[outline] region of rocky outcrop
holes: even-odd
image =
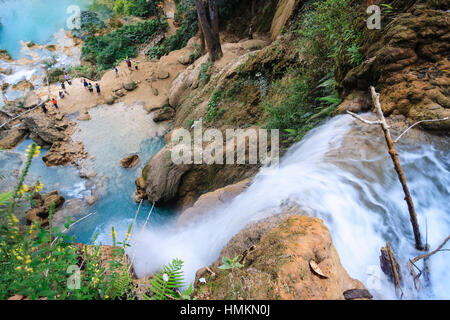
[[[75,142],[71,141],[65,142],[55,142],[52,146],[43,157],[43,160],[47,166],[62,166],[70,163],[75,165],[78,159],[82,159],[86,158],[88,154],[84,149],[84,145],[80,142]]]
[[[166,107],[164,107],[155,111],[155,114],[153,119],[155,122],[159,122],[171,120],[175,117],[175,113],[176,114],[174,109],[168,106]]]
[[[123,84],[123,88],[128,91],[132,91],[136,89],[137,88],[137,84],[133,81],[131,80],[129,81],[125,81]]]
[[[121,160],[121,166],[124,168],[131,168],[135,167],[138,163],[139,161],[139,157],[137,154],[133,154],[133,155],[128,156]]]
[[[384,28],[382,33],[368,33],[364,49],[367,60],[359,66],[349,71],[341,82],[345,97],[352,90],[367,90],[369,85],[376,84],[377,90],[380,94],[380,101],[385,115],[402,114],[413,122],[428,119],[441,119],[450,116],[450,102],[448,89],[450,84],[450,62],[448,58],[450,51],[450,13],[440,9],[439,4],[444,1],[419,1],[406,12],[398,14],[396,18]],[[448,131],[450,127],[450,120],[444,121],[423,123],[424,128]]]
[[[142,175],[146,184],[145,190],[150,202],[168,202],[172,200],[177,193],[181,178],[190,168],[192,166],[186,164],[176,165],[172,162],[171,155],[171,147],[166,146],[158,152],[143,169]]]
[[[34,222],[39,222],[41,226],[47,226],[49,223],[48,219],[51,203],[55,203],[54,204],[55,209],[59,208],[65,201],[64,197],[60,196],[56,190],[44,195],[39,194],[39,193],[34,196],[31,208],[26,213],[26,218],[27,224],[31,224]]]
[[[221,256],[233,257],[239,254],[239,260],[243,267],[232,270],[222,270],[217,267],[223,263],[219,260],[209,267],[201,269],[197,272],[195,284],[198,289],[197,299],[258,299],[308,300],[319,299],[337,300],[372,297],[360,281],[351,278],[341,264],[329,232],[321,219],[295,215],[287,217],[282,215],[273,217],[247,227],[232,239],[222,252]],[[349,294],[356,291],[357,295]]]
[[[24,139],[27,133],[20,125],[19,127],[15,127],[0,135],[1,139],[0,140],[0,148],[5,149],[9,149],[13,148],[20,142]]]
[[[275,40],[281,32],[286,23],[289,19],[293,13],[299,1],[297,0],[279,0],[278,3],[274,18],[273,18],[271,27],[270,32],[272,40]]]
[[[30,91],[26,96],[24,102],[24,108],[29,109],[35,107],[41,103],[41,101],[37,94],[33,91]]]
[[[47,117],[40,114],[35,113],[25,116],[22,121],[26,130],[29,131],[30,137],[31,139],[41,146],[50,146],[56,142],[65,140],[66,136],[63,131],[68,128],[68,123],[62,120],[58,121],[58,120]]]
[[[243,192],[250,186],[252,179],[246,179],[242,181],[235,184],[232,184],[227,186],[205,194],[201,195],[194,205],[181,213],[176,222],[181,225],[188,223],[203,215],[204,214],[209,213],[214,209],[222,204],[228,203],[229,202],[241,193]]]

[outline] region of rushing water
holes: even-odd
[[[176,257],[184,260],[188,280],[193,280],[196,270],[214,261],[227,241],[248,223],[280,212],[280,206],[288,200],[296,202],[307,212],[324,220],[330,231],[343,265],[351,276],[362,281],[377,298],[395,298],[394,291],[379,268],[379,251],[386,241],[390,241],[401,263],[406,285],[405,294],[406,298],[450,298],[450,270],[448,266],[450,255],[444,251],[431,258],[431,290],[416,296],[411,288],[412,282],[405,265],[406,260],[420,254],[414,250],[414,243],[406,204],[403,200],[403,193],[392,166],[381,131],[377,129],[357,129],[361,125],[348,116],[339,116],[311,132],[300,142],[293,146],[283,158],[278,173],[267,176],[258,175],[249,189],[227,204],[220,207],[187,226],[180,226],[176,224],[163,226],[150,225],[144,232],[137,234],[131,252],[137,250],[135,268],[140,276],[153,272],[158,267]],[[434,138],[422,133],[425,141],[404,140],[398,144],[399,153],[416,206],[423,236],[427,235],[431,248],[435,248],[450,232],[450,213],[448,209],[450,190],[450,166],[449,141],[445,138]]]

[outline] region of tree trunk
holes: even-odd
[[[405,200],[407,204],[414,235],[415,241],[415,246],[417,250],[425,250],[421,240],[420,232],[416,214],[414,206],[406,181],[406,179],[401,166],[398,158],[398,154],[395,148],[393,139],[392,139],[389,128],[385,120],[380,104],[379,100],[379,96],[376,92],[374,87],[371,87],[371,93],[374,104],[378,115],[388,148],[389,153],[393,162],[395,170],[401,183],[405,196]]]
[[[200,40],[200,51],[202,55],[205,51],[206,50],[205,39],[204,33],[201,26],[199,14],[198,15],[198,21]]]
[[[210,19],[213,32],[217,35],[219,35],[219,24],[218,9],[217,0],[209,0],[209,7]]]
[[[197,8],[198,16],[200,24],[200,28],[202,29],[204,37],[206,41],[206,45],[212,61],[219,59],[222,55],[222,53],[219,35],[214,32],[211,27],[207,19],[206,11],[201,0],[195,0],[196,8]]]

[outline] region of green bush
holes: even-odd
[[[145,42],[158,31],[160,31],[160,26],[156,18],[151,20],[123,26],[103,36],[94,37],[90,37],[83,43],[82,52],[82,58],[95,64],[102,70],[110,68],[119,60],[125,59],[128,57],[135,57],[137,54],[137,46]],[[167,24],[163,24],[163,28],[167,29]]]
[[[34,199],[44,186],[38,180],[33,187],[28,187],[24,182],[33,158],[39,156],[40,148],[33,143],[27,149],[27,158],[25,166],[14,189],[8,192],[0,194],[0,273],[2,277],[0,284],[0,299],[7,299],[14,295],[21,295],[32,300],[41,298],[52,299],[108,299],[123,296],[124,290],[128,290],[130,282],[122,280],[128,276],[129,264],[124,263],[123,257],[131,231],[131,225],[127,232],[126,241],[116,244],[114,228],[111,234],[113,239],[112,258],[109,262],[109,270],[105,273],[105,266],[100,263],[101,258],[99,246],[94,246],[89,251],[86,245],[81,249],[73,244],[73,238],[64,235],[73,222],[68,218],[64,226],[66,230],[62,230],[53,226],[54,203],[50,204],[48,220],[49,224],[48,228],[41,226],[38,221],[28,227],[20,224],[16,214],[20,206],[29,202],[32,207]],[[67,286],[74,271],[80,270],[80,262],[82,266],[79,279],[79,288]]]
[[[208,122],[212,122],[219,119],[223,114],[225,111],[225,109],[219,109],[219,105],[222,100],[223,96],[222,92],[220,91],[215,91],[212,96],[209,102],[208,102],[206,114],[206,121]]]
[[[158,1],[150,0],[114,0],[113,11],[117,14],[131,15],[139,17],[146,17],[152,15],[156,15],[155,8]]]
[[[158,58],[171,52],[172,51],[180,49],[186,46],[187,42],[194,36],[198,33],[197,10],[196,12],[195,4],[193,0],[180,0],[176,3],[177,5],[178,13],[175,17],[175,21],[182,21],[181,25],[178,29],[175,34],[165,39],[159,47],[149,52],[149,56],[152,58]]]

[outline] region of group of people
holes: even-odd
[[[89,91],[91,93],[93,93],[94,89],[94,88],[90,82],[89,83],[85,80],[87,79],[83,79],[82,81],[85,89]],[[98,95],[101,95],[101,91],[100,87],[98,83],[96,83],[95,86],[96,91]]]
[[[85,89],[92,93],[94,92],[94,87],[89,81],[88,83],[86,79],[82,79],[82,82]],[[128,57],[125,61],[130,71],[131,69],[132,71],[132,66],[134,66],[135,70],[138,71],[138,62],[136,61],[132,62]],[[61,83],[61,87],[62,91],[59,91],[59,95],[60,99],[64,98],[66,94],[68,95],[69,94],[66,89],[65,81]],[[66,81],[70,86],[72,85],[72,81],[69,74],[66,72],[64,76]],[[101,95],[101,89],[99,84],[95,82],[95,89],[98,95]],[[59,109],[56,98],[51,98],[51,102],[56,109]],[[115,67],[113,69],[117,77],[119,77],[119,72],[117,66],[113,66]],[[41,104],[42,108],[45,114],[48,111],[44,104]]]

